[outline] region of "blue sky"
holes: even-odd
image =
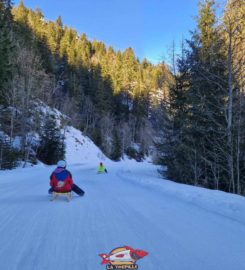
[[[132,47],[137,57],[141,59],[145,57],[154,63],[160,62],[162,60],[167,61],[171,45],[174,39],[178,46],[182,39],[189,36],[189,30],[193,30],[195,26],[195,18],[198,12],[198,0],[102,0],[24,0],[24,4],[28,7],[33,9],[37,8],[41,9],[46,19],[51,20],[55,20],[60,14],[64,24],[76,29],[80,33],[86,33],[90,40],[96,39],[102,41],[107,45],[112,45],[116,50],[120,49],[123,50],[128,47]],[[19,4],[19,0],[14,0],[15,4]]]

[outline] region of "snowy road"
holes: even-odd
[[[148,168],[133,172],[122,170],[120,164],[110,168],[108,175],[97,175],[94,169],[81,166],[75,166],[68,168],[72,171],[75,182],[86,191],[86,196],[81,198],[74,195],[73,200],[69,203],[61,199],[51,203],[47,194],[48,184],[48,179],[53,167],[40,167],[16,170],[8,172],[0,172],[0,260],[1,270],[91,270],[106,269],[105,265],[101,265],[100,253],[109,253],[112,249],[126,245],[149,252],[149,255],[138,261],[139,269],[148,270],[238,270],[245,269],[245,225],[243,218],[239,219],[201,206],[167,192],[169,191],[136,181],[155,177]],[[234,200],[233,207],[237,201],[244,205],[244,198],[237,196]],[[178,190],[182,185],[172,184]],[[234,208],[234,213],[240,209]]]

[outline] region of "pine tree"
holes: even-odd
[[[243,166],[241,153],[244,151],[243,147],[243,134],[245,133],[243,116],[244,114],[244,90],[245,82],[244,84],[245,72],[244,66],[245,58],[244,53],[245,47],[244,43],[245,27],[245,10],[244,1],[238,0],[229,0],[226,6],[222,24],[225,43],[225,52],[227,59],[227,68],[228,74],[227,79],[228,87],[227,117],[227,141],[228,155],[229,181],[230,179],[229,191],[236,192],[240,194],[242,189],[241,170]]]
[[[214,6],[215,3],[214,0],[205,0],[204,2],[200,4],[199,14],[198,23],[198,28],[200,32],[201,54],[200,56],[204,59],[202,60],[207,60],[211,55],[212,57],[212,51],[210,50],[213,44],[214,40],[214,38],[216,35],[214,26],[216,22]]]
[[[7,137],[4,133],[0,132],[0,170],[9,169],[15,168],[18,164],[18,159],[20,158],[20,154],[17,149],[14,149],[8,136]]]
[[[225,78],[226,70],[223,64],[224,56],[222,46],[223,41],[216,25],[214,10],[213,7],[214,1],[206,0],[201,6],[199,14],[197,31],[193,32],[192,39],[188,41],[189,50],[185,50],[182,58],[178,62],[179,73],[176,74],[176,84],[170,92],[170,111],[173,123],[172,131],[173,133],[172,146],[167,155],[170,165],[168,171],[170,176],[181,179],[185,182],[197,185],[204,185],[211,188],[215,188],[228,189],[227,181],[228,175],[226,170],[224,170],[225,162],[223,152],[227,151],[226,146],[226,118],[224,113],[226,106],[225,100],[227,95],[226,90]],[[221,183],[220,178],[227,179]]]
[[[119,161],[122,155],[122,150],[121,141],[118,133],[115,127],[113,131],[112,143],[112,147],[111,154],[110,156],[112,160]]]
[[[0,104],[6,102],[5,93],[7,90],[7,85],[11,78],[12,74],[12,69],[11,58],[13,54],[14,45],[12,35],[13,37],[12,26],[11,5],[10,1],[1,0],[0,3]]]
[[[38,150],[38,154],[37,158],[46,164],[51,165],[56,164],[59,160],[64,159],[65,151],[65,149],[64,138],[59,129],[57,126],[56,121],[52,116],[49,116],[47,120],[46,120],[44,124],[43,131],[40,138],[40,146]]]

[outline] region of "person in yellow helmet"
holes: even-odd
[[[101,161],[97,169],[97,173],[108,173],[106,168],[105,167]]]

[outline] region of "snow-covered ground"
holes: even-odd
[[[66,140],[65,139],[66,149],[66,160],[68,164],[90,166],[92,165],[92,167],[97,166],[100,161],[104,162],[104,161],[108,163],[110,161],[94,143],[87,136],[83,136],[83,134],[78,130],[70,126],[66,128],[65,134]]]
[[[227,193],[183,185],[160,179],[157,173],[157,167],[148,162],[140,163],[128,160],[116,163],[112,162],[105,158],[99,150],[93,143],[71,128],[67,136],[67,160],[69,164],[68,168],[72,173],[75,182],[87,192],[84,197],[73,196],[73,200],[68,203],[62,198],[50,203],[48,193],[49,175],[56,166],[47,166],[40,164],[34,167],[0,172],[0,269],[7,270],[93,270],[106,269],[105,265],[101,265],[101,259],[98,255],[102,253],[109,253],[112,249],[126,245],[149,252],[147,256],[137,262],[140,270],[245,270],[245,198]],[[96,168],[100,160],[104,161],[109,173],[100,175],[96,173]]]

